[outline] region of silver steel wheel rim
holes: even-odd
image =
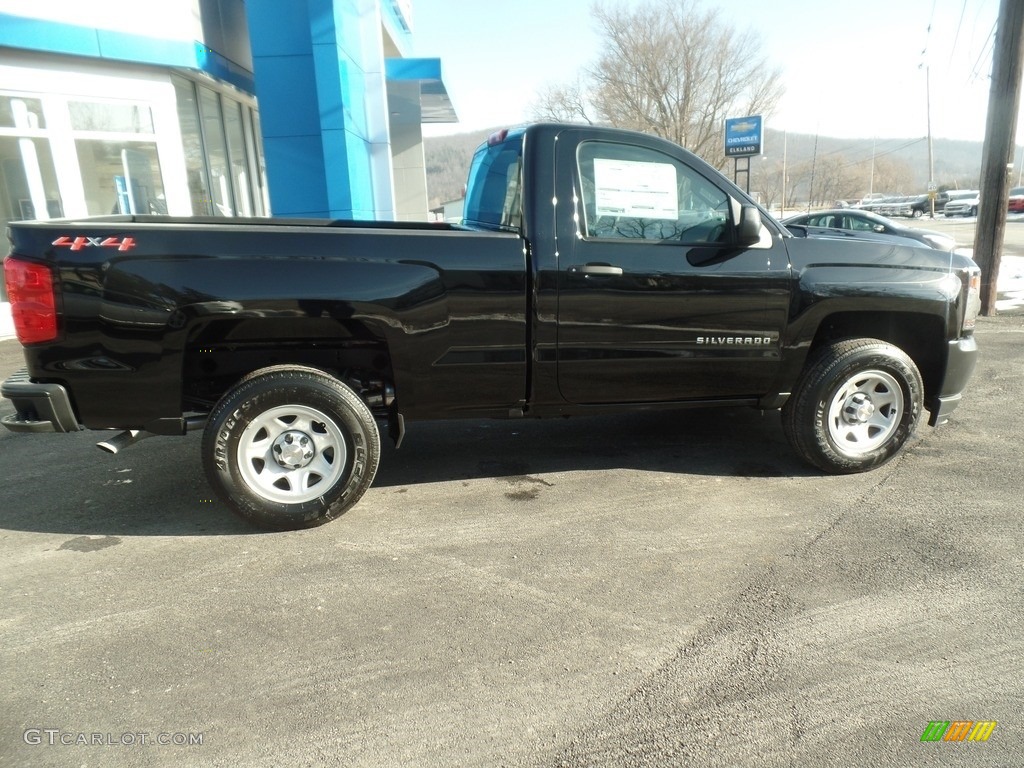
[[[347,458],[347,448],[343,432],[330,418],[316,408],[300,405],[287,405],[269,409],[258,416],[243,430],[237,448],[237,461],[242,478],[252,491],[267,500],[289,504],[300,504],[317,498],[326,493],[343,476]]]
[[[876,370],[860,372],[846,380],[838,389],[831,400],[827,416],[829,435],[839,451],[848,456],[860,456],[873,451],[885,444],[899,427],[904,411],[904,401],[903,390],[896,378],[887,372]]]

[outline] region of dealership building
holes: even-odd
[[[19,0],[0,0],[0,228],[10,221],[123,213],[223,216],[260,216],[416,220],[428,219],[422,123],[457,121],[436,59],[410,58],[413,29],[410,0],[165,0],[161,3],[61,0],[32,4]],[[0,337],[10,330],[9,304],[0,308]]]

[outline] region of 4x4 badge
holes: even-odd
[[[79,236],[73,237],[63,236],[52,242],[53,246],[69,247],[73,251],[81,250],[86,247],[101,247],[116,248],[120,251],[126,251],[135,247],[136,243],[132,237],[91,237]]]

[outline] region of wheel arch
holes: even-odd
[[[824,317],[818,326],[809,346],[807,360],[813,360],[820,349],[839,341],[860,338],[872,338],[887,342],[903,350],[914,362],[921,374],[924,383],[926,400],[941,387],[947,352],[945,321],[942,317],[922,313],[891,311],[854,311],[834,313]]]
[[[394,373],[390,346],[384,333],[371,324],[352,319],[336,320],[329,318],[268,318],[250,319],[222,318],[205,323],[202,328],[191,334],[182,359],[183,405],[184,410],[209,410],[227,392],[252,373],[272,367],[291,366],[316,369],[350,385],[379,416],[394,397]]]

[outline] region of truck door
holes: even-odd
[[[658,139],[631,138],[626,144],[599,130],[571,129],[559,136],[555,178],[573,182],[570,205],[557,206],[557,376],[560,393],[570,403],[589,404],[753,397],[767,393],[780,365],[780,339],[787,320],[790,292],[790,273],[785,245],[770,223],[763,224],[761,241],[751,246],[737,245],[736,230],[743,199],[709,167]]]

